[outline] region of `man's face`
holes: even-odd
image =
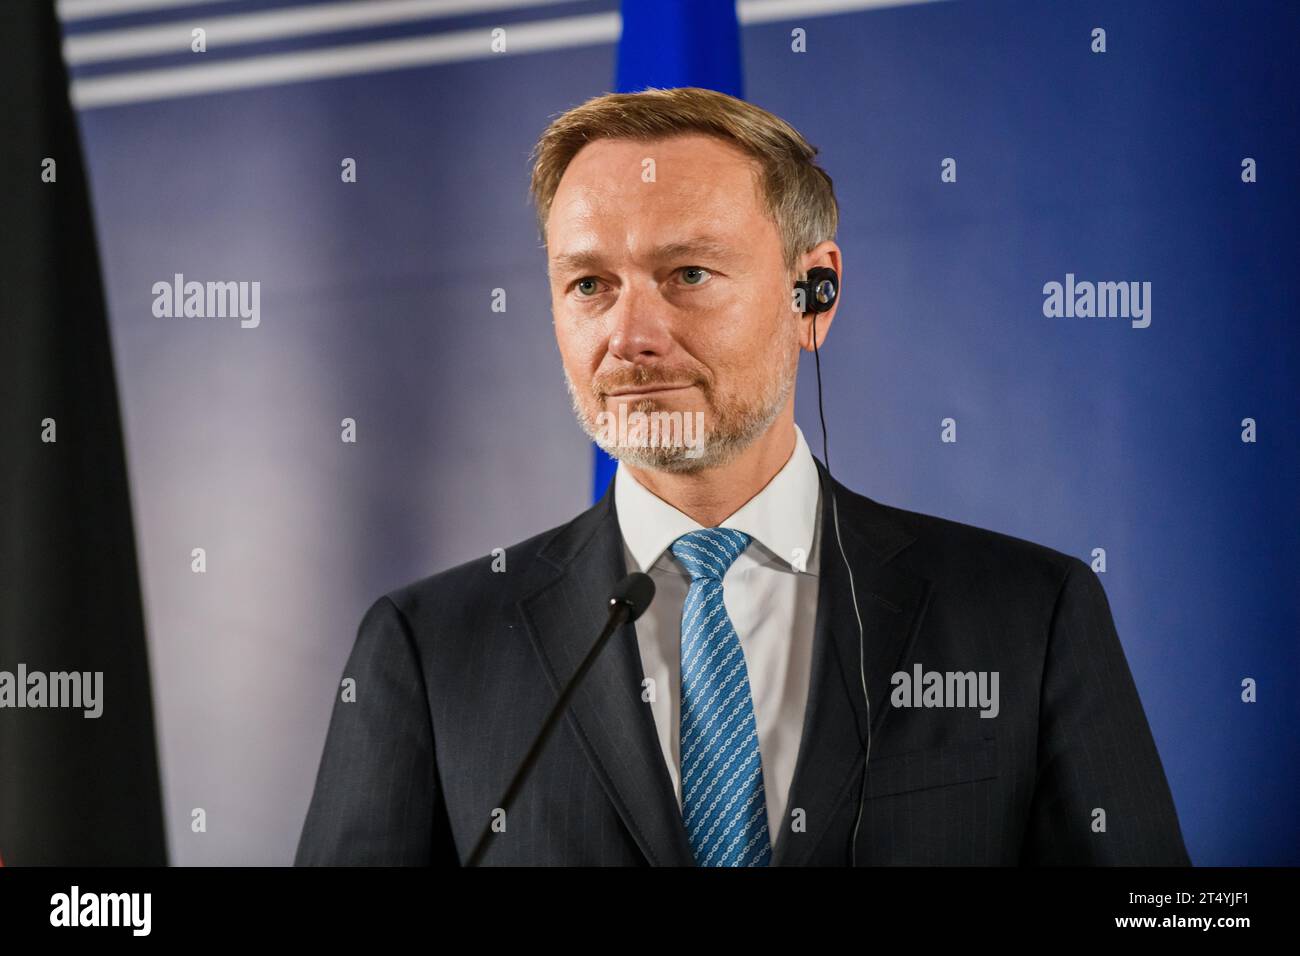
[[[687,473],[721,464],[761,435],[791,399],[798,358],[798,322],[791,308],[791,274],[785,270],[780,234],[760,201],[757,164],[736,147],[714,137],[692,134],[654,141],[598,140],[582,148],[569,165],[554,197],[547,225],[548,264],[556,335],[575,412],[584,430],[609,453],[633,465]],[[703,447],[647,447],[636,438],[621,446],[615,430],[621,403],[628,413],[678,412],[703,425]]]

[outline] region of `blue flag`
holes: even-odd
[[[739,31],[734,0],[622,0],[622,29],[618,47],[616,92],[636,92],[649,87],[667,88],[689,86],[708,88],[739,97],[743,96]],[[593,444],[594,458],[593,501],[603,496],[615,472],[617,461]]]

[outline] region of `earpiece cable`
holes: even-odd
[[[871,710],[865,675],[865,650],[864,630],[859,609],[852,569],[843,546],[838,517],[838,508],[834,492],[828,481],[827,486],[830,496],[838,548],[849,578],[851,595],[859,633],[859,651],[860,679],[867,716],[867,738],[859,805],[850,844],[850,865],[856,867],[856,844],[865,803],[868,770],[871,745]],[[817,313],[815,308],[812,312],[812,337],[818,389],[818,408],[823,440],[823,456],[828,478],[833,479],[830,464],[828,445],[828,435],[824,413],[819,350],[817,338],[816,319]]]

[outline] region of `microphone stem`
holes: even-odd
[[[622,601],[612,603],[610,615],[604,628],[552,707],[538,734],[513,777],[498,805],[508,815],[510,805],[539,756],[543,746],[560,717],[564,712],[572,695],[615,630],[628,619],[629,606]],[[492,835],[492,823],[489,819],[466,862],[465,866],[477,866],[485,853]]]

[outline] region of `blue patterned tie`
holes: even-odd
[[[683,609],[681,635],[681,768],[684,824],[698,866],[764,866],[770,863],[771,851],[758,737],[744,653],[724,605],[722,577],[751,540],[747,534],[728,528],[710,528],[684,534],[673,543],[670,550],[692,576]]]

